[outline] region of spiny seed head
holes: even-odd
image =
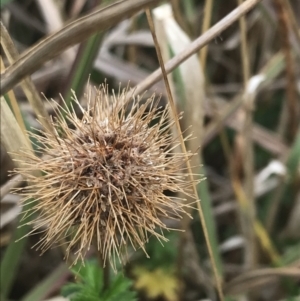
[[[168,106],[163,109],[158,107],[158,101],[153,96],[143,103],[134,97],[126,101],[126,91],[112,96],[108,95],[107,86],[103,85],[97,92],[93,100],[89,93],[86,111],[81,107],[75,98],[75,101],[82,111],[83,117],[79,119],[73,110],[56,109],[56,117],[53,122],[55,135],[50,133],[30,134],[38,140],[39,155],[32,155],[25,153],[21,159],[24,167],[16,170],[27,178],[29,185],[23,190],[24,200],[31,198],[33,203],[33,213],[39,212],[37,220],[27,222],[33,224],[33,231],[40,230],[45,232],[39,244],[40,249],[45,250],[56,242],[67,244],[66,254],[75,252],[75,261],[82,259],[93,242],[104,258],[114,264],[116,256],[120,257],[121,251],[129,241],[134,248],[139,247],[145,251],[144,246],[150,234],[160,239],[165,240],[163,235],[157,232],[157,229],[168,229],[162,221],[161,217],[178,218],[185,212],[185,200],[165,195],[166,191],[188,194],[191,184],[186,178],[185,169],[185,155],[172,152],[179,143],[170,135],[170,128],[175,123],[170,120]],[[42,176],[36,176],[31,172],[40,169]]]

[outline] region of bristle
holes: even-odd
[[[145,250],[144,246],[150,235],[155,236],[160,240],[164,240],[161,230],[168,227],[161,221],[162,217],[180,218],[185,212],[185,200],[165,195],[164,191],[180,192],[190,196],[191,183],[186,183],[184,154],[173,153],[174,145],[180,144],[170,136],[170,128],[174,122],[169,120],[168,106],[163,109],[158,106],[159,101],[153,96],[142,103],[140,98],[133,98],[125,102],[125,91],[109,97],[107,85],[103,85],[97,92],[95,99],[88,99],[87,110],[80,106],[83,116],[80,120],[71,110],[64,110],[67,120],[72,123],[72,128],[68,127],[59,109],[55,109],[58,116],[52,124],[62,134],[55,137],[51,134],[33,135],[41,145],[42,157],[27,155],[26,160],[30,159],[26,167],[15,171],[31,178],[32,184],[24,189],[24,201],[30,197],[35,199],[33,212],[39,212],[39,218],[31,223],[35,225],[34,230],[46,228],[44,236],[39,243],[39,248],[45,250],[55,243],[67,242],[67,253],[74,252],[77,260],[83,259],[92,242],[96,242],[96,246],[104,257],[104,261],[109,260],[114,266],[115,256],[119,257],[128,243],[137,248]],[[42,178],[31,174],[35,168],[44,172]]]

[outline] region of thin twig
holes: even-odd
[[[195,182],[193,178],[193,174],[190,162],[188,156],[181,129],[175,103],[172,94],[164,64],[160,49],[155,32],[154,26],[150,10],[146,9],[147,18],[149,25],[153,38],[155,45],[156,50],[162,73],[168,96],[168,100],[170,105],[178,132],[180,135],[180,142],[183,152],[186,156],[186,163],[193,189],[193,192],[197,200],[197,206],[205,238],[209,254],[212,264],[214,275],[216,280],[216,284],[219,296],[221,301],[225,300],[224,299],[221,282],[217,271],[216,264],[211,245],[206,225],[203,211],[200,202]]]
[[[285,58],[286,66],[286,73],[287,83],[286,88],[287,100],[286,104],[288,115],[286,132],[288,139],[292,142],[296,136],[299,123],[300,110],[299,105],[297,98],[297,92],[296,77],[294,67],[296,65],[293,58],[291,44],[289,38],[289,17],[287,9],[285,3],[287,1],[277,0],[273,0],[276,10],[278,19],[279,27],[279,33],[282,47]]]
[[[242,115],[243,119],[243,129],[240,136],[236,139],[244,139],[244,146],[242,151],[243,157],[244,182],[245,188],[245,192],[247,196],[248,205],[247,206],[249,210],[245,211],[241,210],[241,220],[242,228],[246,238],[245,257],[245,263],[248,269],[253,267],[256,261],[256,248],[254,228],[253,228],[256,212],[254,198],[254,172],[253,168],[254,164],[254,160],[252,136],[253,121],[252,116],[253,105],[254,99],[250,93],[248,93],[248,88],[250,76],[250,69],[247,36],[247,29],[245,17],[243,16],[239,19],[239,23],[241,35],[241,53],[243,72],[244,94],[243,93],[244,103]],[[238,0],[239,6],[244,0]]]
[[[206,32],[209,28],[211,23],[212,9],[214,0],[206,0],[205,3],[204,13],[204,17],[202,27],[202,34]],[[208,46],[206,46],[202,48],[200,52],[200,57],[201,65],[204,71],[205,71],[207,55],[208,51]]]
[[[297,40],[297,41],[300,46],[300,31],[298,27],[298,23],[295,16],[293,9],[289,1],[284,1],[283,4],[285,7],[288,18],[287,19],[290,24],[291,28],[293,31]],[[299,56],[299,53],[298,54]]]
[[[235,22],[243,15],[245,14],[257,5],[257,4],[263,0],[247,0],[241,5],[235,9],[207,31],[202,35],[190,44],[191,45],[174,57],[167,62],[166,62],[164,66],[167,74],[171,72],[183,62],[189,58],[192,55],[196,53],[204,46],[219,35],[223,31]],[[159,81],[163,78],[162,72],[160,68],[159,68],[151,74],[144,80],[136,86],[135,91],[136,94],[140,94]]]

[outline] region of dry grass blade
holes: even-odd
[[[263,0],[247,0],[241,5],[235,9],[230,13],[193,42],[184,50],[179,54],[175,56],[165,64],[165,69],[168,74],[172,71],[192,55],[198,51],[212,40],[217,37],[220,33],[226,29],[240,18],[241,16],[245,14],[257,5],[257,4]],[[138,85],[136,87],[136,93],[140,94],[146,90],[155,83],[156,83],[163,78],[162,72],[160,68],[159,68],[150,75]]]
[[[20,185],[23,178],[21,175],[16,175],[0,187],[0,199],[1,199],[12,189]]]
[[[59,8],[59,3],[58,3],[53,0],[38,0],[36,1],[38,5],[44,20],[45,20],[46,26],[48,33],[52,33],[59,30],[63,27],[63,20],[61,12]],[[75,55],[75,49],[71,48],[63,53],[62,54],[62,60],[65,64],[70,65],[74,59]]]
[[[220,99],[215,100],[219,114],[219,118],[217,120],[210,123],[207,128],[203,143],[206,144],[211,140],[222,127],[224,123],[231,128],[239,132],[243,128],[242,121],[233,116],[243,103],[243,97],[239,94],[234,97],[234,98],[228,105],[224,100]],[[247,92],[254,99],[263,86],[264,88],[284,70],[284,58],[282,53],[279,52],[273,56],[257,74],[252,76],[249,81],[248,86],[251,89]],[[284,156],[288,153],[288,147],[277,135],[257,124],[253,124],[252,131],[253,129],[252,137],[255,142],[273,154],[277,155]],[[215,109],[210,106],[207,110],[207,115],[212,116]]]
[[[66,280],[69,276],[69,271],[65,263],[61,263],[59,266],[55,267],[55,269],[45,277],[20,300],[21,301],[30,301],[35,300],[33,301],[43,300],[48,296],[50,295],[54,288],[58,286],[60,282],[62,282]],[[65,298],[67,299],[60,297],[62,298],[55,298],[51,299],[52,301],[56,300],[57,301],[69,301],[69,299]]]
[[[184,125],[184,131],[187,136],[192,134],[193,129],[197,129],[197,137],[189,142],[188,145],[189,150],[193,151],[197,150],[202,143],[203,131],[204,107],[204,102],[206,98],[204,82],[204,77],[197,56],[194,54],[185,62],[179,66],[181,84],[180,88],[181,92],[179,97],[183,98],[184,105],[180,105],[180,100],[177,101],[177,107],[184,111],[183,121]],[[170,6],[166,4],[153,11],[156,27],[158,29],[156,34],[161,51],[163,59],[167,60],[170,56],[170,49],[175,55],[184,49],[189,42],[189,38],[181,29],[175,21]],[[191,160],[191,164],[193,167],[193,174],[199,174],[200,163],[199,156],[194,156]],[[169,83],[172,84],[172,78],[170,77]]]
[[[239,294],[244,293],[255,288],[263,283],[267,282],[271,280],[272,281],[277,278],[282,277],[287,277],[296,279],[300,280],[300,269],[296,267],[286,267],[282,268],[268,268],[255,270],[244,274],[234,279],[225,286],[225,290],[227,294]]]
[[[265,128],[257,124],[256,123],[253,127],[253,132],[252,136],[255,142],[270,152],[275,155],[279,155],[284,156],[288,153],[288,147],[277,135]],[[230,120],[229,119],[228,124],[231,128],[238,130],[240,129],[239,123],[234,120]]]
[[[289,19],[287,7],[284,0],[274,0],[273,2],[276,10],[278,19],[279,27],[279,34],[281,41],[281,46],[285,57],[286,69],[286,74],[287,82],[286,87],[287,97],[287,101],[285,104],[285,110],[282,110],[283,114],[287,113],[285,121],[283,125],[283,131],[286,135],[288,137],[289,141],[293,141],[297,133],[299,123],[300,115],[300,110],[297,92],[296,75],[294,67],[296,65],[293,56],[292,49],[289,37],[289,25],[290,21]]]
[[[288,153],[288,147],[286,143],[284,143],[280,137],[269,130],[258,124],[254,124],[252,128],[253,132],[251,136],[256,143],[271,153],[275,155],[284,156]],[[228,127],[233,129],[237,131],[241,131],[242,126],[242,122],[236,118],[229,118],[234,114],[236,109],[242,104],[243,99],[240,98],[225,107],[224,106],[224,110],[220,115],[219,120],[215,122],[208,126],[206,134],[204,138],[204,143],[208,143],[211,138],[215,135],[216,131],[221,128],[224,121]],[[220,107],[218,111],[222,111],[222,107]]]
[[[168,99],[173,116],[173,119],[176,121],[175,124],[180,135],[180,142],[182,150],[186,157],[187,171],[188,171],[191,183],[192,183],[193,193],[198,201],[196,202],[205,238],[209,254],[212,264],[212,266],[216,282],[217,290],[221,301],[225,300],[224,299],[221,282],[218,273],[214,256],[209,238],[208,232],[206,226],[204,214],[200,204],[200,200],[199,199],[195,181],[194,181],[192,168],[189,160],[184,140],[179,122],[178,116],[174,100],[171,91],[168,79],[160,49],[155,32],[155,30],[150,10],[147,8],[146,13],[149,25],[153,38],[160,66],[162,70],[162,73],[168,95]]]
[[[285,6],[288,17],[289,20],[291,24],[291,26],[296,37],[299,46],[300,44],[300,31],[298,27],[298,24],[296,19],[295,12],[293,10],[289,1],[286,1],[283,3]]]
[[[279,206],[282,199],[282,196],[286,190],[286,186],[287,182],[294,181],[292,180],[297,179],[297,174],[299,174],[300,148],[300,129],[299,127],[297,136],[295,140],[294,144],[290,150],[288,155],[283,157],[283,162],[284,160],[287,167],[288,175],[288,181],[282,179],[276,189],[272,198],[272,205],[270,208],[266,224],[267,229],[271,232],[274,226],[278,212]],[[297,204],[295,202],[295,210],[291,210],[293,216],[297,208]],[[288,224],[288,225],[292,222],[290,218]]]
[[[1,96],[18,83],[21,79],[37,70],[42,64],[56,56],[64,50],[71,46],[84,40],[94,33],[106,29],[120,21],[133,15],[144,7],[157,3],[160,0],[129,0],[125,1],[119,1],[107,7],[100,9],[66,25],[62,30],[46,38],[36,45],[31,48],[25,53],[10,67],[2,74]]]
[[[0,109],[1,115],[1,141],[8,152],[12,153],[18,151],[23,148],[31,149],[31,147],[15,119],[13,115],[4,98],[1,96],[1,111]],[[9,154],[14,158],[15,158],[15,155]]]
[[[6,149],[10,154],[11,158],[18,160],[20,157],[15,154],[22,149],[27,149],[28,153],[32,153],[32,149],[28,137],[24,135],[4,98],[5,97],[1,97],[0,105],[1,105],[0,111],[1,115],[0,119],[1,121],[1,142]],[[6,298],[13,281],[15,273],[15,270],[19,262],[19,258],[23,250],[25,244],[25,240],[20,243],[14,243],[15,240],[23,236],[28,230],[24,227],[21,229],[17,228],[12,239],[13,239],[13,243],[10,244],[2,258],[0,269],[1,277],[0,289],[2,294],[3,298]],[[16,161],[15,165],[21,168],[27,165],[24,163]]]
[[[197,137],[187,143],[187,148],[191,151],[197,150],[202,144],[203,135],[204,103],[206,99],[205,90],[205,81],[200,62],[197,55],[195,54],[179,66],[179,71],[174,75],[178,94],[181,99],[177,101],[177,106],[184,114],[182,120],[182,124],[184,131],[187,136],[193,132],[197,131]],[[190,43],[190,39],[182,30],[174,19],[170,6],[167,4],[153,10],[154,19],[157,30],[157,36],[164,60],[170,59],[170,50],[175,55],[184,49]],[[202,193],[201,199],[201,205],[203,209],[206,220],[206,227],[207,227],[219,275],[222,276],[221,260],[219,257],[218,242],[216,236],[215,226],[211,208],[211,201],[207,193]],[[201,154],[191,157],[191,164],[193,167],[193,174],[198,175],[201,171]],[[190,219],[184,217],[182,221],[182,228],[186,230],[190,227]],[[198,190],[201,192],[205,191],[206,182],[202,182]],[[185,241],[187,238],[184,232],[181,237]],[[172,78],[170,75],[170,85],[172,82]],[[184,248],[184,243],[179,244]]]
[[[24,79],[21,85],[27,98],[31,105],[44,128],[49,131],[53,130],[50,124],[49,116],[39,95],[30,77]],[[18,60],[19,55],[10,37],[10,36],[2,22],[0,22],[1,30],[1,44],[5,52],[7,57],[11,64]]]
[[[281,259],[275,248],[272,243],[264,227],[259,220],[253,220],[249,221],[249,226],[254,229],[257,236],[260,242],[262,247],[266,252],[269,256],[271,261],[275,264],[280,265],[281,263]],[[237,177],[233,177],[232,181],[232,185],[238,201],[239,203],[240,209],[245,217],[247,218],[247,213],[249,205],[246,194],[239,179]]]
[[[243,128],[241,134],[236,136],[236,141],[240,140],[243,141],[243,146],[240,150],[242,154],[243,162],[244,178],[245,192],[247,196],[248,205],[247,206],[248,210],[245,211],[241,210],[241,220],[242,230],[244,233],[246,241],[245,254],[245,264],[247,268],[253,267],[257,260],[255,235],[253,227],[256,213],[254,198],[254,159],[252,137],[252,132],[253,124],[252,117],[254,102],[254,98],[250,91],[250,68],[246,27],[246,21],[244,16],[242,16],[239,21],[239,25],[241,34],[241,54],[243,73],[244,92],[243,97],[244,101],[243,110],[241,111],[241,115],[243,122]],[[239,5],[244,1],[238,0]]]
[[[222,128],[233,114],[234,114],[241,105],[243,100],[242,99],[239,94],[238,97],[237,97],[228,104],[223,106],[222,109],[218,109],[218,118],[214,121],[210,122],[208,126],[206,128],[202,144],[203,146],[208,144],[214,137]]]
[[[49,32],[53,32],[59,30],[62,26],[63,28],[63,22],[61,14],[58,8],[58,4],[54,2],[56,1],[50,0],[36,0],[37,4],[45,21],[47,30]]]
[[[299,231],[300,227],[300,222],[299,218],[300,214],[300,191],[297,196],[296,201],[291,212],[290,217],[288,220],[288,222],[284,230],[283,231],[282,235],[289,238],[300,239],[300,235]]]
[[[37,18],[31,15],[22,8],[22,4],[15,1],[7,0],[3,0],[5,1],[1,1],[1,11],[2,13],[3,6],[8,9],[8,10],[11,15],[11,17],[15,18],[19,20],[24,24],[27,24],[28,27],[40,33],[45,34],[46,32],[44,24]],[[8,2],[7,4],[4,2]],[[4,17],[2,20],[5,19]]]
[[[204,17],[202,27],[202,34],[209,29],[211,22],[212,11],[213,5],[214,0],[206,0],[205,3],[204,13]],[[203,70],[205,70],[207,54],[208,50],[208,46],[205,46],[200,52],[200,57],[201,63]]]
[[[16,219],[19,215],[21,211],[21,207],[16,204],[16,205],[12,207],[6,211],[2,213],[1,212],[0,225],[0,229],[1,229]]]
[[[26,131],[26,126],[25,126],[19,106],[14,93],[12,90],[8,91],[6,98],[7,97],[10,103],[12,110],[19,125],[23,133],[24,135]],[[0,59],[1,70],[5,70],[4,62],[3,61],[1,56]],[[0,21],[1,25],[3,24]],[[2,36],[1,34],[1,38],[2,40]]]

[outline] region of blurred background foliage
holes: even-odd
[[[205,47],[176,69],[170,78],[173,94],[179,111],[186,112],[182,121],[182,129],[191,125],[197,141],[188,147],[195,152],[200,145],[198,162],[203,164],[201,171],[206,180],[201,182],[198,189],[217,268],[221,279],[226,300],[300,300],[300,67],[300,0],[263,0],[243,18],[222,32]],[[60,102],[60,92],[69,105],[72,100],[71,88],[75,91],[83,106],[87,103],[84,94],[88,88],[106,81],[112,89],[119,90],[119,85],[135,87],[159,67],[154,45],[145,14],[141,12],[91,36],[46,62],[31,75],[37,95],[41,93]],[[170,228],[185,229],[184,234],[180,231],[165,234],[170,242],[162,244],[151,238],[146,248],[149,258],[139,251],[128,250],[129,262],[119,272],[132,280],[123,285],[136,291],[136,300],[218,300],[211,266],[198,214],[194,213],[194,218],[186,225],[180,221],[165,221]],[[19,196],[10,193],[9,187],[15,186],[9,171],[13,169],[13,163],[1,140],[1,292],[3,299],[28,301],[47,300],[66,300],[59,296],[62,288],[67,291],[66,283],[74,279],[63,260],[63,249],[57,247],[40,256],[32,247],[39,239],[39,233],[15,243],[28,229],[17,228],[21,209],[18,205]],[[113,0],[1,0],[1,19],[18,52],[22,53],[52,33],[99,7],[113,4]],[[165,61],[176,55],[209,28],[232,11],[242,1],[228,0],[170,0],[172,12],[163,8],[153,13],[158,39]],[[14,89],[4,95],[19,124],[23,122],[27,130],[41,129],[42,125],[37,122],[37,112],[23,86],[17,84]],[[146,94],[156,93],[162,95],[162,104],[167,102],[163,80],[151,86]],[[2,72],[18,58],[11,59],[1,40]],[[98,275],[91,262],[83,272],[90,270]],[[48,113],[53,113],[49,103],[43,101]],[[91,250],[89,257],[95,256]]]

